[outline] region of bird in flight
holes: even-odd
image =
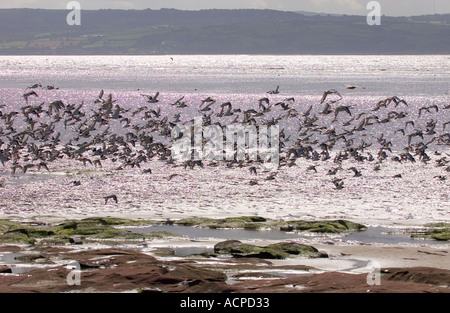
[[[332,181],[335,186],[336,189],[339,190],[344,188],[344,181],[341,179],[336,179],[338,178],[332,180]]]
[[[35,89],[43,86],[39,83],[37,83],[32,85],[31,85],[26,88],[26,90],[31,89]]]
[[[156,103],[160,101],[157,99],[159,95],[159,92],[156,92],[155,95],[140,94],[143,96],[147,98],[147,102],[152,103]]]
[[[356,167],[350,167],[352,168],[348,169],[354,172],[354,177],[358,177],[362,176],[361,170],[360,172],[357,168],[356,170]]]
[[[28,103],[28,99],[31,95],[32,96],[38,97],[38,95],[35,91],[32,91],[25,93],[23,96],[26,102]]]
[[[271,94],[279,94],[279,86],[276,86],[278,87],[274,90],[269,91],[266,93]]]
[[[340,97],[339,101],[340,99],[341,101],[342,97],[341,94],[337,91],[333,89],[330,90],[326,91],[325,91],[323,95],[320,103],[323,104],[328,96],[334,94]]]
[[[111,199],[115,201],[115,203],[118,203],[118,200],[116,195],[109,195],[111,196],[104,197],[105,201],[105,205],[107,204],[109,199]]]

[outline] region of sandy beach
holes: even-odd
[[[396,293],[449,292],[450,273],[448,244],[424,244],[420,238],[413,244],[390,244],[366,243],[350,240],[346,241],[336,234],[331,235],[310,233],[305,237],[294,239],[258,239],[258,232],[267,235],[268,230],[248,231],[254,239],[241,240],[236,247],[265,247],[282,243],[297,246],[314,247],[322,256],[315,257],[299,254],[281,258],[273,252],[257,255],[217,252],[218,245],[236,240],[222,238],[178,236],[167,234],[161,237],[145,237],[144,233],[131,239],[119,234],[102,239],[94,235],[95,231],[90,230],[91,235],[79,236],[67,236],[57,239],[51,236],[40,237],[33,245],[20,245],[2,244],[0,250],[0,292],[164,292],[211,293],[232,292],[236,293],[257,292],[267,293],[308,292],[319,293],[323,292],[358,293],[372,292],[381,293]],[[39,225],[41,232],[50,220],[55,225],[71,224],[61,217],[57,219],[34,219],[26,221],[24,225]],[[73,272],[72,264],[79,265],[80,285],[68,285],[66,278]],[[380,275],[380,282],[374,285],[367,282],[373,273]],[[31,237],[32,229],[26,228],[26,233]],[[147,226],[138,226],[135,230],[142,230]],[[95,222],[96,227],[101,228],[102,223]],[[122,230],[130,228],[119,226]],[[79,223],[78,230],[82,229]]]

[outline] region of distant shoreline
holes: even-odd
[[[186,11],[169,9],[155,10],[81,10],[80,25],[68,25],[66,18],[70,10],[18,9],[0,9],[0,29],[7,30],[0,34],[0,55],[139,55],[216,54],[303,55],[338,55],[346,54],[363,55],[374,54],[387,55],[391,54],[400,55],[448,54],[450,48],[447,35],[450,25],[450,14],[403,17],[382,16],[380,25],[368,26],[366,16],[344,15],[316,15],[274,10],[212,10]]]

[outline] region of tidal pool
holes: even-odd
[[[146,233],[160,231],[165,231],[186,237],[191,239],[210,238],[229,240],[286,240],[322,238],[327,238],[328,234],[318,233],[308,233],[286,232],[278,230],[255,230],[233,229],[215,229],[176,225],[152,225],[147,227],[126,227],[127,230],[138,233]],[[344,242],[359,242],[367,244],[443,244],[439,241],[424,239],[417,239],[411,238],[409,234],[401,232],[400,229],[384,227],[368,227],[366,230],[352,233],[336,235],[332,234],[332,238]]]

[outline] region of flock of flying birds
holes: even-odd
[[[335,165],[327,172],[335,189],[344,189],[344,178],[337,178],[340,171],[353,171],[355,178],[363,175],[357,164],[364,162],[372,162],[375,171],[379,170],[385,161],[434,163],[443,169],[437,179],[445,180],[450,168],[450,155],[448,151],[450,144],[450,120],[444,121],[450,114],[450,104],[424,106],[415,112],[406,101],[395,96],[380,100],[373,108],[342,105],[343,96],[336,90],[325,91],[319,102],[302,109],[293,97],[277,102],[269,98],[280,93],[279,88],[267,92],[268,96],[262,98],[250,108],[237,108],[230,102],[219,103],[214,97],[208,97],[196,103],[188,103],[184,96],[171,103],[162,103],[159,92],[152,94],[142,94],[144,103],[127,108],[120,106],[111,94],[106,95],[103,90],[90,104],[72,104],[59,100],[47,103],[39,101],[38,88],[49,90],[58,88],[36,84],[28,87],[23,95],[24,103],[22,107],[8,110],[5,105],[0,105],[0,161],[4,168],[9,168],[12,175],[35,170],[49,170],[48,164],[65,158],[84,165],[90,164],[100,168],[106,159],[114,163],[115,170],[138,167],[145,173],[151,173],[151,169],[140,168],[154,158],[178,167],[171,154],[172,130],[175,125],[189,122],[192,114],[203,115],[203,126],[216,124],[223,128],[228,124],[257,125],[284,125],[280,133],[280,159],[279,168],[297,166],[296,159],[310,160],[311,164],[306,170],[317,172],[321,162],[328,161]],[[258,176],[263,161],[234,161],[223,161],[228,168],[247,167],[252,175]],[[182,164],[187,170],[195,167],[218,166],[221,161],[187,161]],[[264,174],[266,180],[276,179],[277,171]],[[395,128],[390,137],[380,130],[388,130],[390,124]],[[105,196],[105,205],[109,200],[118,201],[115,195]],[[342,163],[347,159],[353,166],[345,170]],[[399,146],[399,138],[403,138],[405,145]],[[249,184],[256,185],[259,181],[252,179]],[[437,155],[436,160],[432,161],[431,154]],[[433,150],[432,145],[441,149]],[[355,89],[354,85],[346,89]],[[75,186],[81,183],[76,181]]]

